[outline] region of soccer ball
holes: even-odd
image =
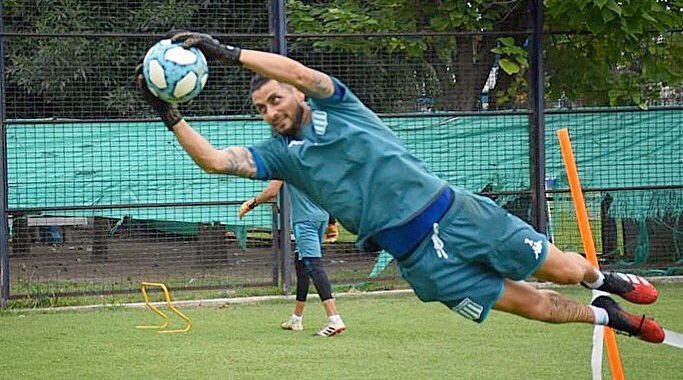
[[[154,95],[169,103],[181,103],[189,101],[198,95],[204,87],[208,78],[208,67],[206,59],[200,50],[194,47],[186,49],[179,43],[173,43],[169,38],[158,42],[147,51],[143,61],[143,74],[149,89]]]

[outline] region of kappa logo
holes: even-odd
[[[314,110],[311,115],[313,125],[315,133],[319,135],[324,135],[326,131],[327,125],[328,127],[327,113],[323,111],[318,110]]]
[[[525,238],[523,242],[531,247],[536,259],[538,260],[543,248],[542,241],[535,241],[528,238]]]
[[[302,140],[292,140],[288,143],[288,147],[291,148],[293,146],[299,145],[303,145],[304,143],[304,141]]]

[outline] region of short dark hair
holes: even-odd
[[[250,84],[250,92],[252,93],[260,88],[272,79],[264,76],[260,74],[255,74],[251,77]]]

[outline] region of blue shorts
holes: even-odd
[[[545,259],[548,248],[548,239],[533,229],[530,225],[495,204],[492,200],[455,188],[454,201],[435,229],[420,244],[410,256],[398,262],[403,277],[410,283],[418,297],[425,302],[439,301],[465,317],[482,323],[490,310],[503,293],[504,279],[522,280],[536,272]]]
[[[299,258],[321,258],[321,246],[326,229],[328,221],[308,221],[295,223],[293,227],[296,244],[296,249]]]

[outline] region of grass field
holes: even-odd
[[[590,379],[591,325],[548,325],[494,312],[482,326],[471,322],[437,304],[424,304],[411,294],[338,298],[338,306],[349,328],[344,335],[333,338],[312,337],[325,321],[319,302],[314,298],[310,299],[304,323],[305,331],[298,333],[280,330],[277,324],[291,313],[292,302],[283,300],[218,307],[182,308],[195,324],[190,333],[164,335],[135,329],[134,325],[158,322],[156,316],[146,310],[119,307],[82,312],[3,312],[0,316],[0,379],[315,379]],[[648,344],[632,338],[617,336],[627,379],[679,379],[683,368],[683,351],[668,346]],[[683,332],[683,284],[660,284],[661,298],[654,306],[630,308],[653,314],[665,327],[675,331]],[[559,290],[579,300],[588,301],[589,293],[578,286]],[[608,362],[604,362],[605,378],[609,378]]]

